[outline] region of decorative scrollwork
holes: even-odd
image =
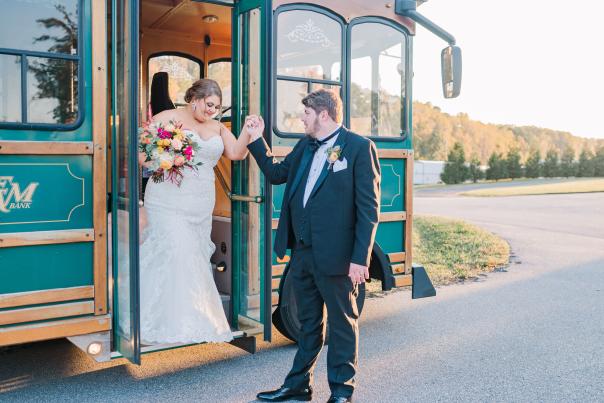
[[[331,41],[325,34],[322,29],[315,24],[312,19],[308,19],[304,24],[298,25],[290,32],[286,35],[289,40],[294,43],[299,41],[314,44],[318,44],[325,48],[333,46],[334,42]]]

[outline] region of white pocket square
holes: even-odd
[[[341,159],[343,160],[336,160],[333,166],[333,173],[338,172],[347,168],[347,162],[346,158]]]

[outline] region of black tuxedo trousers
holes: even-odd
[[[291,369],[283,385],[292,388],[305,388],[313,383],[313,371],[325,340],[325,312],[329,323],[329,343],[327,357],[328,380],[332,396],[351,397],[354,390],[358,351],[358,312],[356,300],[358,289],[346,275],[325,275],[313,259],[312,246],[293,249],[288,274],[293,282],[294,293],[298,303],[298,319],[302,325],[298,341],[298,349]]]

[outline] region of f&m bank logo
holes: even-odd
[[[12,210],[21,209],[29,209],[31,206],[34,194],[39,184],[38,182],[32,182],[28,184],[23,188],[21,184],[13,181],[14,177],[10,176],[0,176],[0,212],[4,213],[8,213]]]

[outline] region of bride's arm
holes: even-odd
[[[232,132],[221,123],[220,124],[220,133],[225,147],[224,150],[224,155],[231,160],[242,160],[246,158],[248,153],[247,145],[248,145],[250,139],[250,135],[245,124],[243,127],[238,138],[236,138]]]

